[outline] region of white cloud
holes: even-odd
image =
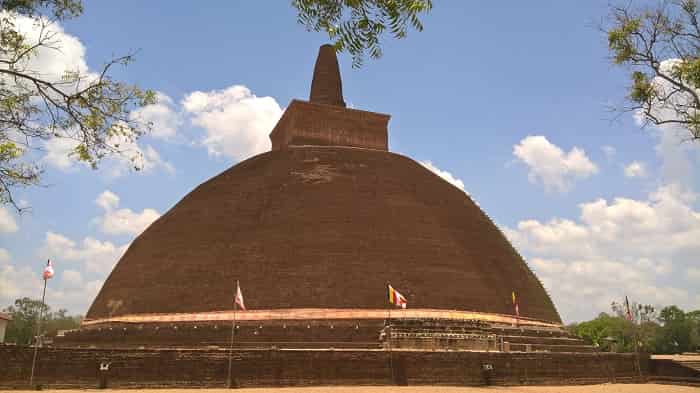
[[[26,57],[26,61],[16,67],[23,67],[25,71],[46,80],[60,82],[66,71],[77,71],[85,76],[84,84],[98,75],[89,70],[85,56],[85,48],[78,38],[66,33],[59,23],[50,23],[45,26],[42,34],[42,26],[33,19],[17,15],[15,23],[18,29],[30,43],[36,43],[42,35],[53,35],[50,41],[53,48],[40,47],[33,56]],[[122,137],[114,136],[107,142],[113,146],[118,144],[122,154],[113,156],[103,164],[109,168],[108,173],[112,176],[120,176],[128,173],[129,169],[136,168],[149,172],[159,167],[169,172],[173,172],[173,166],[162,159],[152,146],[141,146]],[[166,138],[174,134],[176,128],[179,124],[179,119],[172,113],[172,99],[162,94],[157,95],[157,104],[141,108],[133,113],[134,119],[140,119],[154,124],[152,136],[162,138]],[[40,162],[65,172],[75,171],[79,166],[77,160],[69,155],[78,144],[77,140],[65,137],[70,133],[65,132],[64,137],[52,138],[43,142],[43,148],[46,153]],[[61,83],[61,88],[68,91],[78,85]],[[0,64],[0,68],[7,66]]]
[[[175,172],[175,168],[170,162],[163,160],[158,152],[151,145],[145,145],[143,148],[135,142],[125,140],[119,143],[120,150],[120,154],[113,156],[106,161],[109,175],[113,177],[118,177],[123,176],[132,171],[139,171],[143,173],[152,173],[159,169],[171,174]]]
[[[676,304],[683,308],[700,308],[698,290],[685,288],[672,279],[672,272],[690,272],[698,267],[696,256],[700,254],[700,212],[692,208],[697,196],[677,185],[665,185],[650,193],[646,199],[615,198],[611,201],[600,199],[579,205],[580,217],[577,221],[558,218],[546,222],[527,220],[519,222],[516,229],[505,228],[504,232],[523,254],[530,257],[530,263],[552,295],[566,321],[591,318],[601,311],[608,311],[610,302],[628,295],[639,302],[660,305]]]
[[[647,175],[646,166],[642,163],[637,161],[633,161],[624,168],[624,173],[626,177],[633,178],[646,177]]]
[[[567,153],[557,146],[551,143],[543,136],[528,136],[513,147],[513,153],[517,159],[524,163],[529,169],[528,179],[533,183],[542,182],[547,191],[567,192],[572,186],[574,180],[586,178],[598,172],[598,168],[586,155],[584,150],[574,147]]]
[[[605,155],[608,160],[612,160],[616,154],[617,150],[613,147],[608,145],[605,145],[601,147],[601,149]]]
[[[77,161],[71,157],[71,154],[78,145],[79,143],[74,140],[66,138],[53,138],[44,142],[44,149],[46,153],[40,161],[64,172],[69,172],[77,169]]]
[[[103,160],[97,165],[106,171],[107,175],[114,178],[122,176],[133,171],[140,171],[144,173],[151,173],[161,169],[168,173],[174,173],[175,169],[171,163],[162,159],[158,152],[150,145],[141,146],[136,142],[121,136],[114,136],[107,142],[113,146],[118,146],[119,152],[114,154]],[[78,144],[75,140],[67,138],[53,138],[44,142],[44,149],[46,153],[42,159],[43,163],[65,172],[75,171],[80,165],[87,166],[87,164],[78,162],[71,154]]]
[[[40,39],[50,38],[46,46],[39,46],[32,56],[25,56],[22,63],[15,66],[31,72],[36,76],[43,79],[57,82],[61,80],[66,71],[74,71],[83,74],[90,74],[85,57],[85,48],[78,38],[67,33],[59,23],[51,23],[42,18],[43,25],[33,18],[16,15],[13,20],[17,31],[22,34],[29,45],[37,44]],[[8,65],[2,65],[5,69]]]
[[[684,141],[685,132],[676,126],[665,126],[653,128],[653,132],[658,136],[658,143],[656,147],[656,152],[662,161],[661,169],[662,181],[665,183],[678,183],[693,187],[698,185],[696,176],[697,166],[700,162],[700,144],[697,143]]]
[[[118,207],[120,199],[117,195],[110,191],[106,190],[98,196],[95,202],[98,206],[107,211],[112,210]]]
[[[159,92],[156,95],[156,103],[135,110],[131,115],[131,119],[143,125],[151,125],[152,127],[149,135],[158,138],[168,140],[173,138],[177,133],[178,128],[182,125],[182,120],[174,107],[173,99],[163,93]]]
[[[13,216],[7,208],[3,206],[0,206],[0,233],[12,233],[18,231],[18,226]]]
[[[700,268],[698,267],[689,267],[686,272],[687,276],[690,280],[694,280],[696,282],[700,281]]]
[[[61,263],[56,267],[57,275],[49,283],[46,296],[47,302],[52,309],[67,308],[70,313],[78,313],[83,315],[101,287],[104,279],[94,279],[86,282],[83,274],[77,271],[64,268]],[[35,298],[40,295],[43,284],[41,277],[41,266],[27,267],[20,267],[12,265],[0,266],[0,309],[13,303],[15,299],[23,297]]]
[[[2,248],[0,248],[0,263],[8,263],[10,260],[10,254],[6,249]]]
[[[49,284],[47,291],[48,304],[54,309],[67,308],[73,313],[84,313],[118,260],[125,251],[129,244],[118,246],[110,242],[98,240],[88,236],[78,243],[61,234],[47,231],[44,242],[37,254],[39,262],[51,258],[56,274]],[[10,304],[16,299],[24,296],[34,298],[40,293],[43,283],[41,276],[43,263],[38,262],[30,266],[19,266],[15,264],[0,264],[0,308]]]
[[[19,268],[11,264],[6,265],[0,265],[0,309],[13,303],[15,299],[25,296],[35,298],[43,285],[39,274],[28,267]]]
[[[95,203],[104,210],[104,214],[96,219],[100,229],[104,233],[114,235],[128,234],[129,235],[138,235],[147,227],[161,215],[155,209],[145,209],[138,213],[126,208],[118,209],[119,203],[119,197],[107,189],[97,197]]]
[[[79,262],[89,271],[107,274],[113,267],[126,250],[128,245],[117,246],[110,242],[106,241],[101,241],[91,237],[85,237],[80,245],[72,240],[60,234],[52,232],[47,232],[44,245],[40,253],[45,258],[49,258],[54,262],[56,269],[63,262]]]
[[[693,176],[700,161],[700,144],[688,141],[689,131],[674,123],[667,123],[660,126],[655,126],[650,129],[659,139],[656,149],[657,154],[662,160],[661,172],[663,183],[680,183],[692,188],[697,186],[697,176]],[[676,108],[682,111],[684,106],[691,99],[689,95],[676,94],[673,99],[668,100],[663,104],[657,101],[652,108],[652,115],[661,120],[678,120]],[[652,81],[660,96],[664,96],[675,88],[663,78],[655,77]],[[672,68],[681,60],[677,59],[668,59],[660,62],[660,72],[672,78]],[[645,125],[645,120],[641,111],[637,111],[633,116],[638,125]]]
[[[83,283],[83,276],[79,271],[67,269],[63,271],[62,280],[65,285],[69,287],[80,287]]]
[[[420,164],[445,180],[456,187],[463,191],[465,190],[463,181],[460,179],[453,176],[450,172],[441,170],[437,167],[430,161],[421,161]]]
[[[202,141],[210,154],[215,156],[222,155],[238,160],[270,150],[269,134],[281,115],[283,111],[273,97],[256,97],[247,87],[240,85],[234,85],[222,90],[215,90],[206,92],[196,91],[189,94],[183,99],[182,104],[185,111],[191,117],[190,121],[195,125],[203,128],[206,134]]]

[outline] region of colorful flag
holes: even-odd
[[[633,319],[629,303],[627,296],[625,296],[625,300],[626,316],[626,320],[627,318],[630,322]]]
[[[390,285],[388,285],[389,302],[393,305],[405,309],[407,305],[407,303],[406,298],[397,291]]]
[[[514,308],[515,313],[519,318],[519,307],[516,296],[516,294],[513,290],[512,295],[512,300]]]
[[[236,292],[235,299],[234,303],[238,305],[242,310],[246,310],[243,297],[242,292],[239,285],[239,283],[237,280],[237,287]]]
[[[47,280],[53,277],[54,275],[54,270],[52,264],[50,260],[47,261],[47,266],[44,268],[43,273],[43,279],[46,280]]]

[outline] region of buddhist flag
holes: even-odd
[[[43,273],[42,275],[44,280],[47,280],[53,277],[54,275],[54,270],[52,264],[50,260],[48,260],[47,263],[46,267],[44,268]]]
[[[237,285],[235,299],[234,303],[238,305],[242,310],[246,310],[245,303],[244,305],[244,300],[241,289],[239,285],[239,283],[237,280]]]
[[[397,291],[390,285],[388,285],[388,289],[389,301],[392,305],[403,308],[404,309],[406,308],[407,304],[406,298]]]
[[[512,300],[514,308],[515,314],[515,315],[519,317],[519,307],[516,296],[516,294],[513,290],[512,295]]]
[[[633,319],[629,303],[627,296],[625,296],[626,317],[630,322]]]

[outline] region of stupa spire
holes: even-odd
[[[335,50],[333,46],[329,44],[325,44],[320,47],[314,70],[309,101],[315,103],[345,107],[346,105],[343,99],[341,78]]]
[[[384,114],[347,108],[342,96],[342,85],[336,53],[332,45],[322,45],[319,50],[314,70],[309,101],[292,100],[270,134],[271,146],[272,150],[283,150],[293,146],[339,146],[383,150],[388,150],[388,123],[391,116]]]

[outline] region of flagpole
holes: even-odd
[[[633,326],[634,338],[634,344],[636,363],[637,368],[640,379],[642,376],[639,356],[638,337],[638,327],[636,321],[637,317],[633,317],[630,307],[629,301],[627,296],[625,296],[625,306],[627,315],[627,319],[631,322]],[[641,324],[641,317],[640,319],[640,326]]]
[[[237,302],[238,301],[234,300],[234,309],[232,326],[231,331],[230,344],[228,362],[228,370],[227,387],[232,389],[232,355],[234,342],[235,332],[236,320]],[[237,280],[236,295],[238,292],[239,285]]]
[[[39,340],[41,321],[42,320],[45,298],[46,291],[48,279],[44,278],[44,284],[42,293],[42,297],[39,316],[38,317],[35,341],[34,343],[35,345],[32,364],[29,385],[33,386],[34,375],[35,371],[35,366],[38,354]]]
[[[638,372],[640,378],[642,377],[641,364],[640,366],[639,342],[639,337],[638,339],[639,333],[639,328],[641,325],[641,319],[639,325],[637,325],[636,320],[638,318],[634,318],[636,319],[631,323],[633,323],[634,333],[634,340],[635,354]]]
[[[391,312],[391,310],[394,305],[390,303],[388,308],[387,317],[387,326],[388,324],[387,338],[389,357],[390,362],[391,380],[392,384],[395,383],[394,371],[393,364],[392,345],[391,341],[392,335]],[[390,284],[386,284],[389,286],[390,288]]]

